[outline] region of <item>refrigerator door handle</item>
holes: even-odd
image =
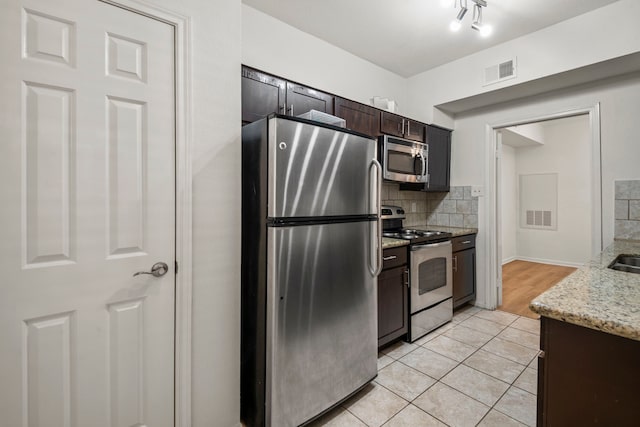
[[[380,164],[376,159],[372,159],[370,169],[375,167],[376,171],[375,179],[371,178],[370,199],[377,215],[379,215],[381,210],[381,192],[382,172],[382,168]],[[382,241],[382,222],[378,217],[376,231],[376,240],[371,239],[372,248],[371,250],[371,254],[376,254],[376,264],[375,269],[370,261],[369,269],[373,276],[377,276],[381,272],[383,264]]]

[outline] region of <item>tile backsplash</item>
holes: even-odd
[[[478,228],[478,197],[471,197],[471,186],[463,186],[451,187],[449,192],[439,192],[399,191],[399,184],[383,183],[382,192],[382,198],[383,204],[400,206],[404,208],[406,215],[404,227],[424,225]]]
[[[632,180],[628,181],[615,181],[615,227],[614,234],[616,239],[625,239],[640,240],[640,180]]]

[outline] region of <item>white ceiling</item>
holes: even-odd
[[[487,0],[488,6],[483,9],[483,22],[493,26],[493,34],[486,38],[480,37],[478,33],[470,28],[472,20],[472,1],[468,0],[469,10],[463,21],[463,27],[456,33],[449,30],[449,25],[458,12],[453,6],[455,0],[242,0],[248,5],[399,75],[408,77],[487,48],[538,30],[617,1],[616,0]]]

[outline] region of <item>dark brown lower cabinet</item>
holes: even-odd
[[[383,346],[405,335],[408,331],[408,281],[407,246],[398,248],[385,249],[383,253],[383,269],[378,278],[378,347]]]
[[[476,292],[476,260],[475,235],[458,236],[452,239],[453,286],[453,307],[456,308],[468,302],[475,300]]]
[[[613,426],[620,427],[640,425],[640,341],[630,339],[553,319],[541,317],[541,354],[538,361],[538,403],[537,426]]]

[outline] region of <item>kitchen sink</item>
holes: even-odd
[[[640,273],[640,255],[634,255],[622,254],[618,256],[613,260],[613,262],[607,267],[615,270],[633,273]]]

